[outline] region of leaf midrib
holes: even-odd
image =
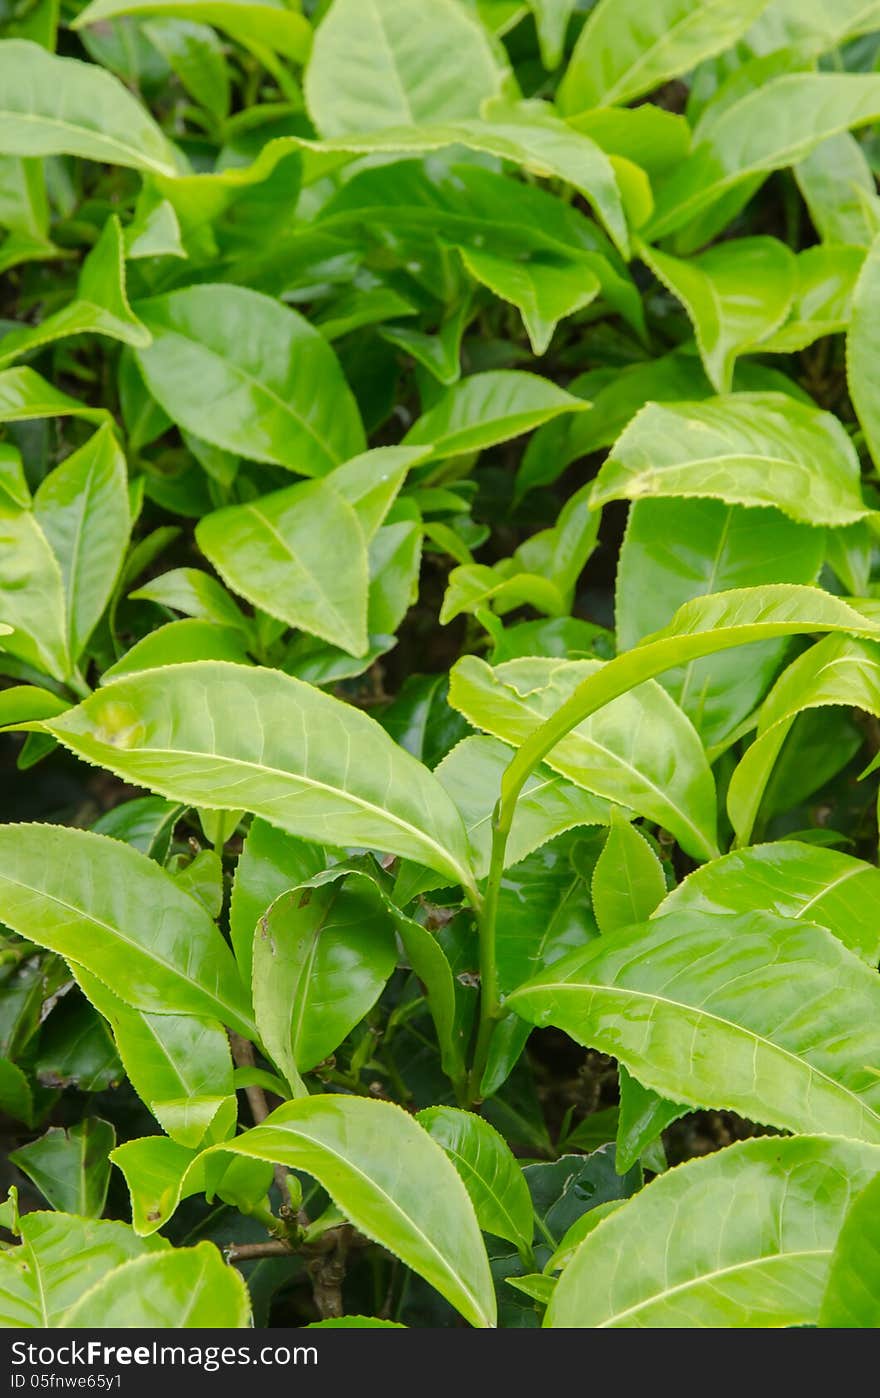
[[[135,169],[148,168],[155,173],[173,178],[177,173],[170,164],[166,165],[135,147],[127,145],[115,137],[73,121],[52,117],[42,114],[0,109],[0,120],[5,118],[17,121],[60,128],[62,130],[85,134],[90,138],[96,140],[136,158]]]
[[[762,1256],[728,1266],[718,1268],[659,1291],[645,1300],[615,1313],[607,1319],[598,1323],[595,1328],[611,1328],[619,1323],[622,1318],[634,1315],[641,1311],[663,1303],[668,1297],[685,1292],[690,1289],[708,1285],[717,1278],[745,1271],[753,1267],[780,1264],[799,1258],[831,1256],[832,1248],[822,1248],[795,1250]]]

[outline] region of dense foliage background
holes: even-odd
[[[339,0],[0,0],[0,764],[0,1125],[4,1136],[0,1325],[869,1326],[880,1325],[880,895],[875,760],[880,749],[880,594],[876,575],[880,397],[879,4],[852,0]]]

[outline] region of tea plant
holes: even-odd
[[[11,1146],[0,1215],[0,1325],[735,1327],[880,1325],[880,881],[874,769],[880,764],[880,494],[880,153],[880,6],[857,0],[303,0],[7,0],[0,46],[0,265],[5,275],[0,350],[0,712],[8,783],[0,835],[0,1105]]]

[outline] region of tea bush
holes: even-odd
[[[841,0],[291,0],[3,0],[0,51],[0,422],[0,719],[6,780],[0,829],[0,1104],[10,1148],[0,1209],[0,1326],[302,1326],[875,1327],[880,1323],[880,898],[875,768],[880,764],[880,205],[875,188],[880,110],[880,4]]]

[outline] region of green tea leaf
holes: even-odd
[[[453,0],[435,0],[429,12],[418,0],[334,0],[318,29],[306,75],[305,94],[310,115],[321,136],[331,138],[350,132],[362,133],[380,128],[450,121],[479,116],[482,101],[501,92],[502,75],[483,27]]]
[[[475,1326],[493,1326],[495,1319],[495,1299],[487,1258],[472,1205],[459,1176],[440,1148],[410,1116],[388,1103],[338,1095],[305,1097],[280,1107],[261,1124],[220,1148],[287,1165],[315,1176],[356,1228],[386,1247],[431,1284]]]
[[[153,336],[151,346],[138,350],[138,363],[151,394],[177,424],[214,445],[256,461],[273,462],[307,476],[322,475],[363,449],[364,439],[358,410],[330,346],[297,312],[245,287],[202,284],[138,303],[137,312]],[[197,396],[188,391],[195,381],[200,385]]]
[[[100,334],[133,346],[143,347],[150,344],[151,334],[132,311],[126,294],[124,248],[122,230],[117,217],[107,219],[98,242],[83,262],[75,299],[34,327],[21,327],[0,338],[0,366],[5,366],[22,355],[59,339],[82,334]]]
[[[861,498],[857,455],[838,419],[775,393],[731,394],[702,402],[671,405],[647,404],[618,438],[598,476],[592,497],[594,508],[614,499],[654,496],[713,497],[734,505],[774,506],[794,520],[813,525],[847,525],[870,513]]]
[[[612,813],[612,820],[606,841],[593,873],[591,892],[594,915],[601,932],[608,933],[646,920],[665,896],[666,886],[662,865],[643,835],[621,816]]]
[[[27,366],[0,371],[0,422],[21,422],[39,418],[70,415],[91,421],[100,426],[109,420],[108,411],[104,408],[89,407],[56,388]]]
[[[876,1328],[880,1315],[877,1299],[878,1253],[880,1249],[880,1176],[876,1175],[855,1197],[844,1218],[831,1259],[825,1292],[819,1313],[818,1324],[824,1328]]]
[[[277,899],[259,921],[254,937],[253,994],[258,1030],[271,1057],[296,1089],[299,1072],[311,1069],[334,1052],[376,1002],[396,964],[395,926],[371,878],[353,873],[315,887],[301,886]]]
[[[251,1319],[251,1307],[246,1285],[234,1267],[227,1265],[218,1249],[212,1243],[202,1242],[197,1245],[132,1260],[113,1270],[96,1283],[60,1321],[61,1328],[92,1329],[97,1327],[138,1328],[147,1325],[162,1328],[247,1328]]]
[[[302,15],[278,0],[93,0],[76,17],[71,28],[82,28],[126,15],[154,15],[161,18],[186,19],[216,26],[247,46],[251,43],[263,45],[295,61],[302,62],[308,54],[311,40],[310,27]]]
[[[483,108],[484,121],[462,120],[437,126],[407,126],[373,132],[368,135],[339,136],[322,142],[299,142],[308,158],[309,174],[325,171],[327,159],[334,168],[340,157],[386,153],[421,154],[457,145],[515,163],[546,178],[555,177],[574,187],[594,207],[622,256],[628,256],[629,240],[620,192],[613,164],[597,144],[588,137],[572,129],[547,104],[536,101],[515,104],[494,99]]]
[[[205,517],[196,528],[198,545],[229,587],[273,616],[358,656],[367,650],[367,547],[355,509],[325,479],[305,482],[242,505],[233,505]],[[346,567],[340,570],[338,557],[346,558]]]
[[[658,190],[655,211],[643,235],[653,241],[678,229],[740,185],[752,192],[769,172],[798,162],[828,137],[876,120],[880,109],[880,78],[873,74],[784,73],[714,113],[710,103],[695,131],[691,155]]]
[[[21,1247],[0,1251],[0,1328],[46,1328],[60,1325],[70,1308],[105,1276],[133,1258],[148,1256],[168,1249],[169,1245],[164,1238],[141,1239],[124,1223],[90,1220],[64,1214],[35,1211],[22,1215],[19,1223]]]
[[[11,1153],[10,1160],[30,1178],[53,1207],[62,1212],[74,1213],[84,1218],[98,1218],[103,1213],[110,1179],[109,1153],[115,1145],[116,1133],[111,1123],[95,1117],[87,1117],[67,1129],[52,1126],[43,1136]]]
[[[590,881],[599,847],[597,840],[571,833],[547,843],[506,872],[499,895],[497,950],[499,986],[505,994],[557,961],[565,954],[584,946],[599,934],[590,899]],[[513,1023],[508,1021],[509,1032],[513,1032]]]
[[[500,793],[502,776],[513,755],[511,748],[491,737],[476,734],[459,742],[436,768],[436,774],[459,810],[466,827],[478,878],[487,875],[489,867],[493,812]],[[608,824],[611,817],[611,804],[543,766],[530,777],[518,802],[506,851],[505,865],[514,865],[552,838],[576,827]]]
[[[715,807],[714,784],[701,745],[690,723],[660,686],[652,683],[618,700],[574,729],[547,756],[547,764],[571,781],[598,796],[624,804],[669,829],[698,858],[712,857],[715,850]],[[534,735],[584,680],[603,671],[599,661],[518,660],[493,668],[475,657],[466,655],[453,668],[450,700],[472,723],[504,741],[518,745]],[[662,745],[648,742],[649,733],[663,733]]]
[[[34,514],[60,565],[66,598],[67,648],[71,659],[78,659],[114,592],[127,545],[130,526],[126,463],[109,426],[104,426],[78,451],[74,453],[45,478],[34,497]]]
[[[240,632],[250,639],[252,623],[244,615],[226,589],[211,575],[194,568],[179,568],[160,575],[128,595],[133,600],[145,600],[186,613],[192,617]]]
[[[252,823],[237,863],[230,904],[230,935],[233,948],[245,984],[250,985],[254,939],[259,919],[281,895],[306,883],[323,869],[327,862],[325,852],[320,846],[295,838],[261,819],[255,819]]]
[[[641,1193],[603,1220],[576,1250],[552,1296],[545,1323],[552,1327],[605,1328],[733,1327],[774,1328],[817,1323],[830,1261],[851,1201],[877,1172],[877,1147],[807,1136],[791,1140],[761,1139],[743,1142],[658,1177]],[[640,1266],[631,1266],[634,1247],[639,1249]],[[669,1246],[673,1237],[686,1239],[685,1246]]]
[[[313,840],[372,847],[411,858],[466,886],[471,886],[465,832],[454,806],[431,774],[401,749],[364,713],[279,672],[213,662],[195,662],[116,681],[61,718],[56,736],[74,751],[170,798],[219,810],[247,808],[287,831]],[[324,737],[319,749],[308,740],[316,725]],[[178,709],[173,698],[175,692],[187,697]],[[364,760],[353,766],[352,754],[361,751]],[[249,716],[246,725],[239,720],[242,706]]]
[[[812,583],[819,577],[828,538],[823,530],[793,522],[774,509],[748,509],[713,499],[637,499],[631,508],[618,563],[615,598],[618,648],[625,650],[637,645],[689,599],[720,589],[776,583]],[[706,743],[720,742],[757,706],[775,676],[787,650],[787,642],[772,639],[665,672],[660,681],[684,710]]]
[[[76,59],[57,56],[34,42],[4,39],[4,88],[0,106],[0,151],[5,154],[42,157],[65,155],[174,176],[180,159],[147,111],[112,74]]]
[[[740,845],[748,842],[773,768],[797,715],[809,709],[830,705],[856,706],[870,713],[880,714],[880,650],[872,643],[830,635],[802,654],[782,674],[760,709],[756,738],[743,756],[731,779],[728,794],[728,811]]]
[[[873,866],[849,855],[792,840],[780,841],[730,853],[694,871],[666,896],[658,912],[665,913],[687,908],[712,914],[766,910],[790,919],[802,919],[826,928],[872,967],[880,960],[880,930],[876,927],[871,911],[876,894],[880,891],[880,872]]]
[[[559,321],[589,305],[601,291],[601,284],[586,258],[582,264],[572,259],[566,262],[535,258],[525,261],[512,261],[488,251],[462,248],[461,253],[464,264],[473,277],[503,299],[513,304],[520,310],[534,354],[541,355],[546,352]]]
[[[793,1131],[821,1131],[880,1143],[880,1082],[867,1065],[874,1060],[872,1011],[867,1007],[880,997],[876,975],[824,929],[756,912],[729,916],[677,911],[605,937],[572,954],[512,994],[506,1003],[533,1023],[557,1025],[583,1044],[613,1053],[639,1081],[660,1094],[696,1106],[728,1107],[751,1119]]]
[[[880,402],[871,366],[874,362],[878,346],[877,313],[880,302],[880,233],[867,254],[854,292],[851,324],[847,342],[847,370],[849,391],[872,457],[880,460]]]
[[[523,1173],[502,1137],[490,1124],[474,1114],[449,1107],[431,1107],[418,1113],[416,1120],[443,1149],[458,1171],[468,1192],[482,1230],[512,1242],[526,1258],[530,1255],[534,1228],[533,1207]]]
[[[67,641],[66,605],[61,567],[33,513],[7,504],[0,495],[0,619],[13,630],[3,640],[3,648],[40,671],[58,680],[67,679],[71,664]]]
[[[88,969],[135,1007],[150,1012],[207,1013],[247,1033],[251,1023],[243,989],[227,946],[200,905],[186,893],[159,866],[130,847],[95,833],[50,825],[25,824],[0,827],[0,850],[3,854],[0,881],[0,918],[23,936]]]
[[[543,378],[519,371],[499,370],[470,376],[448,391],[435,406],[417,420],[404,439],[407,446],[431,445],[430,461],[484,449],[522,434],[562,413],[584,411],[586,404]]]
[[[132,1086],[174,1142],[193,1149],[201,1144],[210,1130],[209,1141],[225,1139],[234,1127],[237,1113],[234,1095],[232,1062],[227,1034],[218,1022],[191,1015],[145,1012],[130,1007],[96,977],[78,966],[74,969],[76,978],[84,993],[111,1025],[116,1047]]]
[[[657,277],[684,305],[692,324],[706,373],[719,394],[730,390],[737,356],[756,347],[783,324],[794,297],[797,281],[797,261],[785,244],[771,237],[741,238],[715,246],[685,261],[640,244],[640,256]]]
[[[560,104],[567,114],[628,101],[658,87],[667,80],[690,70],[699,62],[729,47],[743,34],[765,6],[767,0],[706,0],[696,8],[685,0],[658,0],[648,15],[636,0],[600,0],[582,29],[560,88]]]

